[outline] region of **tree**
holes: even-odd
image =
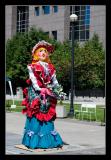
[[[38,30],[34,28],[31,28],[29,32],[25,33],[18,33],[11,39],[7,41],[6,48],[6,73],[8,77],[10,77],[16,88],[18,86],[23,86],[25,85],[25,81],[27,78],[28,77],[27,64],[31,62],[31,51],[33,47],[38,41],[43,39],[46,40],[48,39],[48,36],[40,29]]]
[[[104,88],[105,82],[105,53],[102,44],[99,40],[99,38],[97,34],[94,34],[93,38],[90,40],[84,43],[84,45],[82,46],[79,45],[76,49],[75,52],[75,61],[76,79],[76,87],[78,87],[80,89],[100,88]]]
[[[28,77],[28,75],[27,64],[31,63],[31,52],[34,45],[40,40],[45,40],[54,45],[55,49],[53,54],[51,54],[50,58],[56,69],[56,73],[57,77],[59,83],[63,86],[64,92],[68,93],[70,89],[71,83],[71,44],[69,41],[65,41],[62,43],[50,38],[40,29],[31,28],[28,33],[18,33],[11,39],[7,41],[6,48],[6,73],[8,77],[10,77],[15,86],[15,88],[20,86],[23,87],[27,84],[25,82]],[[74,80],[76,89],[97,88],[104,88],[105,82],[105,55],[104,50],[101,43],[100,44],[99,39],[97,35],[94,35],[92,39],[86,42],[81,46],[79,43],[75,43],[74,60]]]
[[[29,32],[25,33],[18,33],[11,39],[7,41],[6,48],[6,73],[8,77],[10,77],[15,86],[15,88],[19,86],[23,87],[27,84],[25,82],[28,77],[27,64],[31,63],[31,52],[34,45],[40,40],[45,40],[54,45],[55,49],[54,53],[50,56],[51,60],[55,67],[57,72],[56,72],[59,83],[63,86],[65,92],[69,90],[70,77],[69,79],[70,73],[70,48],[68,42],[64,42],[63,44],[55,40],[50,38],[40,29],[31,28]]]
[[[71,50],[70,43],[67,41],[62,42],[64,43],[57,42],[53,45],[55,45],[55,50],[52,56],[51,55],[51,59],[56,69],[57,77],[58,80],[61,85],[63,86],[64,92],[69,93],[70,80],[71,78],[70,79],[71,75],[70,71],[71,69]]]

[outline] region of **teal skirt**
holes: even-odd
[[[27,117],[24,129],[24,133],[22,141],[22,144],[28,147],[29,148],[35,149],[36,148],[44,148],[44,149],[60,147],[63,145],[63,142],[59,134],[55,129],[54,127],[54,123],[53,121],[43,122],[38,120],[34,117],[31,118]]]

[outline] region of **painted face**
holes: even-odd
[[[37,49],[34,54],[34,59],[38,59],[37,58],[42,61],[44,61],[48,56],[48,51],[44,48],[40,47],[42,48]]]

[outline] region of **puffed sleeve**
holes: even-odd
[[[52,83],[51,84],[53,92],[57,97],[60,96],[61,93],[63,89],[62,87],[58,82],[57,78],[56,77],[56,73],[54,73],[51,80]]]
[[[37,81],[37,80],[33,72],[33,70],[31,65],[29,65],[27,66],[29,73],[29,77],[32,82],[32,84],[34,88],[36,91],[40,91],[41,89],[38,84]]]
[[[56,79],[56,75],[55,72],[52,76],[52,80],[51,78],[52,83],[52,87],[55,87],[59,85],[57,78]]]

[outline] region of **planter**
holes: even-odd
[[[57,118],[62,118],[67,117],[66,107],[62,105],[58,104],[56,107],[56,110]]]

